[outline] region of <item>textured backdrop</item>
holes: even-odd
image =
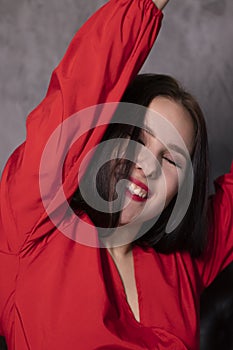
[[[229,0],[173,0],[164,11],[163,26],[158,40],[142,70],[144,72],[153,72],[171,74],[180,80],[198,99],[205,113],[208,127],[211,156],[211,179],[228,170],[231,162],[233,151],[233,113],[233,2]],[[95,10],[107,1],[100,0],[0,0],[0,73],[1,79],[0,90],[0,115],[1,119],[0,142],[0,172],[9,155],[18,144],[22,142],[25,136],[25,119],[28,113],[38,104],[45,94],[48,85],[50,74],[63,55],[74,33]]]

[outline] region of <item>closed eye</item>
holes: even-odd
[[[171,159],[166,157],[166,156],[161,157],[169,163],[179,168],[181,168],[181,165],[176,162],[175,161]]]

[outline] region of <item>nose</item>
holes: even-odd
[[[154,159],[150,159],[138,160],[135,165],[135,169],[139,174],[140,176],[151,179],[152,180],[156,179],[160,176],[161,172],[161,168],[159,162],[155,157]]]
[[[162,173],[160,157],[163,145],[158,141],[152,141],[154,142],[150,144],[150,147],[143,146],[138,144],[137,145],[135,156],[136,156],[135,163],[135,170],[137,170],[140,174],[142,176],[152,180],[157,179],[159,178]]]

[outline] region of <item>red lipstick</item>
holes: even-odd
[[[129,179],[131,182],[145,190],[148,194],[149,190],[150,189],[146,186],[148,185],[146,185],[140,181],[132,177],[129,177]]]
[[[140,202],[145,202],[147,199],[147,197],[143,198],[139,196],[135,195],[133,195],[127,188],[126,193],[126,195],[135,201]]]
[[[128,196],[135,201],[141,202],[145,202],[147,200],[148,196],[148,194],[145,198],[143,198],[135,194],[132,194],[127,188],[126,195]],[[140,187],[147,192],[147,195],[149,190],[149,189],[145,184],[138,180],[134,178],[130,177],[129,180],[130,181],[136,185]]]

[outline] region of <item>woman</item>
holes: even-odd
[[[27,140],[10,158],[4,171],[1,187],[1,260],[0,331],[6,338],[9,349],[58,349],[63,347],[89,349],[197,349],[199,342],[199,298],[201,292],[232,259],[233,236],[230,216],[232,205],[232,175],[227,175],[218,182],[221,188],[212,204],[215,214],[213,218],[215,224],[209,228],[210,246],[202,255],[203,235],[195,233],[203,226],[201,211],[205,209],[205,150],[206,146],[205,131],[200,110],[193,99],[179,88],[171,78],[161,77],[162,82],[168,81],[164,92],[160,88],[146,101],[140,101],[134,92],[148,84],[148,78],[139,78],[126,89],[140,68],[155,40],[162,17],[160,8],[168,1],[134,0],[112,0],[96,13],[77,33],[61,63],[54,72],[46,97],[27,119]],[[102,140],[109,141],[114,137],[114,130],[106,125],[112,120],[112,113],[99,113],[98,107],[84,110],[89,106],[111,102],[109,111],[114,112],[114,102],[120,101],[124,94],[123,101],[143,104],[151,109],[156,117],[156,122],[146,114],[142,124],[138,123],[123,128],[121,119],[116,131],[118,138],[121,134],[126,142],[117,147],[117,156],[100,169],[105,174],[104,180],[108,185],[105,199],[116,199],[115,182],[126,174],[128,198],[119,188],[119,206],[129,204],[115,215],[98,213],[82,201],[84,194],[79,191],[91,175],[96,161],[100,159],[97,155],[86,170],[80,170],[85,156]],[[195,178],[190,208],[184,218],[172,232],[168,232],[169,215],[174,208],[180,181],[183,180],[189,157],[192,158],[194,175],[199,174],[199,178]],[[178,145],[173,143],[176,153],[167,152],[165,135],[156,129],[162,117],[161,130],[164,122],[178,132],[183,142],[181,150],[177,156]],[[143,148],[133,148],[133,164],[122,159],[135,140],[144,144],[149,153],[144,153]],[[144,224],[159,216],[162,207],[166,209],[145,235],[140,235]],[[120,232],[120,237],[127,238],[120,247],[114,236],[114,232]],[[168,89],[169,84],[179,92],[180,97]],[[200,180],[201,202],[196,188]],[[146,157],[150,155],[155,162],[145,161]],[[77,214],[66,207],[68,202]],[[118,111],[113,115],[119,122]],[[80,129],[83,134],[75,140]],[[189,235],[188,222],[193,230]],[[108,248],[99,249],[98,244]],[[198,208],[194,208],[198,198]],[[116,150],[111,148],[110,155]],[[76,178],[81,174],[81,181]]]

